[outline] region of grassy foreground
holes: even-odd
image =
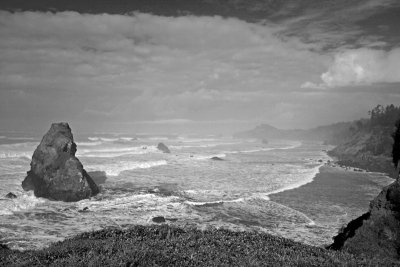
[[[330,251],[325,249],[306,245],[286,239],[265,234],[212,229],[204,231],[188,228],[181,228],[165,225],[154,225],[150,226],[137,226],[124,230],[111,228],[99,231],[85,233],[55,244],[43,250],[22,252],[6,249],[0,247],[0,266],[7,266],[159,266],[387,266],[396,264],[388,260],[377,260],[357,258],[350,254],[343,252]]]

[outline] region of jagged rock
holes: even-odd
[[[219,161],[223,161],[223,159],[219,157],[214,156],[214,157],[211,158],[211,160]]]
[[[10,192],[4,197],[12,199],[17,198],[17,197],[14,193]]]
[[[71,201],[78,201],[96,195],[99,191],[98,187],[92,179],[83,168],[82,164],[75,156],[77,148],[73,140],[73,136],[70,128],[67,123],[53,123],[49,131],[44,136],[41,142],[33,153],[31,164],[31,168],[22,184],[23,189],[27,191],[33,189],[35,196],[47,198],[54,200]]]
[[[89,208],[88,207],[84,207],[82,210],[78,210],[78,212],[83,213],[84,212],[88,212],[89,210]]]
[[[361,216],[350,222],[334,239],[334,243],[327,247],[330,249],[339,250],[344,250],[354,254],[378,257],[397,258],[400,256],[400,185],[397,181],[383,189],[379,195],[371,202],[369,211]]]
[[[170,151],[168,147],[164,144],[163,143],[159,143],[157,147],[157,149],[158,149],[163,152],[166,153],[170,153]]]

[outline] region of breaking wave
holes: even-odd
[[[142,145],[144,146],[127,147],[123,147],[117,148],[115,147],[98,149],[89,149],[85,148],[78,150],[77,155],[81,157],[93,157],[108,158],[117,157],[125,155],[138,154],[136,155],[151,153],[159,152],[159,150],[154,146],[148,146]]]
[[[130,170],[139,169],[143,169],[150,168],[163,165],[167,165],[167,161],[163,160],[158,160],[160,161],[137,162],[133,161],[122,161],[114,163],[108,164],[88,165],[84,168],[88,171],[103,171],[105,172],[107,176],[118,176],[121,172]]]
[[[34,196],[33,191],[29,191],[18,196],[14,199],[0,199],[1,200],[0,215],[10,215],[16,212],[30,209],[38,205],[39,204],[44,203],[46,200],[42,198],[38,198]]]

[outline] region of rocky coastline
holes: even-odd
[[[5,245],[0,245],[0,266],[111,266],[263,266],[392,266],[400,264],[398,252],[400,245],[400,185],[397,181],[383,189],[381,193],[371,202],[369,211],[352,221],[334,237],[334,242],[326,248],[312,246],[264,233],[250,232],[239,232],[223,229],[209,228],[205,230],[200,230],[190,226],[178,227],[163,218],[156,218],[155,225],[134,225],[121,228],[107,228],[99,231],[83,233],[40,250],[19,251],[10,249]],[[92,190],[89,194],[81,194],[79,190],[86,192],[84,187],[71,186],[79,189],[75,195],[86,198],[98,193],[98,187],[75,156],[76,148],[69,125],[65,123],[53,124],[36,150],[32,159],[31,168],[23,184],[25,190],[34,190],[36,196],[43,196],[42,192],[52,187],[44,183],[49,176],[59,180],[59,174],[72,173],[69,177],[62,176],[61,181],[75,183],[79,177],[79,182]],[[339,159],[335,165],[347,165],[373,171],[368,165],[353,165]],[[45,195],[54,200],[75,201],[80,198],[71,198],[71,192],[67,192],[67,198]],[[105,181],[104,173],[93,173],[94,178],[99,184]],[[73,160],[71,173],[62,170],[71,167],[67,160]],[[332,156],[337,156],[334,148],[333,152],[327,152]],[[38,185],[45,185],[45,189],[37,189]],[[34,181],[40,177],[44,182]],[[58,191],[55,196],[61,196]]]
[[[373,172],[385,173],[390,177],[394,178],[395,174],[395,170],[391,161],[391,157],[381,155],[379,156],[361,156],[351,153],[340,153],[336,148],[327,152],[328,155],[333,158],[336,165],[349,167],[361,169],[366,171]]]

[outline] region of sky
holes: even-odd
[[[20,0],[1,0],[0,5],[0,130],[32,130],[45,132],[51,122],[65,121],[80,131],[186,133],[231,133],[251,128],[263,122],[281,128],[304,128],[367,117],[369,112],[375,105],[400,104],[400,4],[398,0],[148,0],[83,0],[79,1],[53,0],[24,1]]]

